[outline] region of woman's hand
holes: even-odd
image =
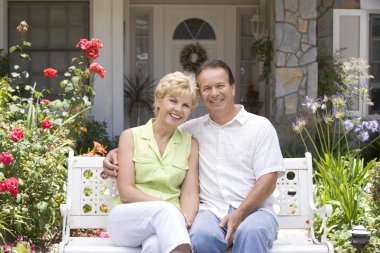
[[[187,229],[190,229],[192,225],[193,221],[186,213],[183,209],[179,208],[178,208],[184,217],[185,219],[185,224]]]

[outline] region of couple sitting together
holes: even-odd
[[[269,252],[277,236],[278,228],[277,218],[272,208],[272,194],[276,187],[277,178],[284,174],[283,160],[276,131],[272,125],[266,118],[249,113],[240,105],[234,105],[235,81],[229,66],[220,60],[206,61],[196,73],[197,87],[190,78],[179,72],[168,74],[162,78],[156,88],[154,106],[156,118],[152,119],[145,125],[122,131],[118,149],[110,152],[104,161],[105,175],[117,178],[119,196],[116,200],[117,204],[108,215],[107,228],[112,240],[119,246],[137,247],[142,245],[142,252],[159,253],[180,252],[211,253],[216,252],[221,253],[231,246],[234,253],[260,253]],[[207,115],[186,122],[197,101],[198,93],[208,111]]]

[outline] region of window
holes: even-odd
[[[371,74],[375,77],[370,83],[370,95],[371,99],[374,104],[373,106],[369,108],[369,114],[380,114],[380,14],[375,14],[370,16],[370,32],[369,59],[369,63],[371,67]]]
[[[215,40],[215,33],[212,27],[208,23],[201,19],[196,18],[192,18],[184,21],[179,24],[175,30],[173,37],[174,40]]]
[[[81,52],[76,46],[77,42],[82,38],[89,38],[89,1],[83,1],[70,2],[62,1],[47,2],[35,1],[28,1],[18,2],[9,2],[8,15],[9,33],[8,47],[19,44],[21,39],[20,34],[16,29],[20,21],[25,20],[30,25],[29,30],[25,35],[25,40],[32,43],[32,47],[24,50],[32,57],[32,62],[22,64],[16,54],[11,57],[12,64],[17,64],[30,73],[29,81],[31,85],[35,82],[40,86],[36,87],[40,90],[44,88],[50,89],[53,93],[48,96],[52,99],[57,98],[62,92],[59,86],[59,82],[64,79],[63,74],[71,64],[71,59],[78,56]],[[51,80],[43,77],[43,69],[49,67],[54,68],[58,70],[58,78]]]

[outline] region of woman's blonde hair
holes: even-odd
[[[198,98],[198,89],[193,79],[180,72],[176,72],[167,74],[160,80],[155,90],[154,112],[156,116],[159,109],[157,103],[158,99],[164,98],[166,96],[189,96],[191,99],[191,107],[196,106]]]

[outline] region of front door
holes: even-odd
[[[225,11],[223,8],[195,6],[180,6],[182,7],[168,8],[164,10],[164,40],[165,60],[164,69],[165,73],[176,71],[184,71],[181,61],[181,54],[182,50],[190,49],[189,45],[198,45],[205,50],[208,59],[224,59],[224,53],[225,49],[224,44],[224,15]],[[193,111],[189,118],[198,117],[208,113],[200,99],[198,105]],[[194,62],[197,60],[198,55],[192,54],[187,59]],[[194,73],[190,71],[185,71],[185,73],[194,76]]]

